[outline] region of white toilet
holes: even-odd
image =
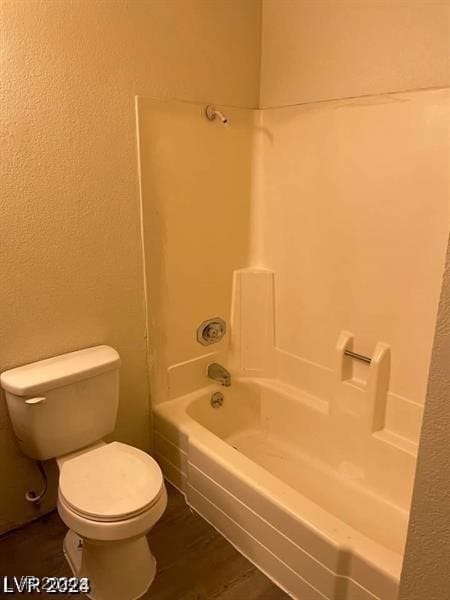
[[[98,346],[43,360],[1,373],[0,382],[4,390],[13,427],[22,451],[31,458],[41,460],[56,458],[60,471],[58,495],[58,513],[69,529],[64,541],[64,552],[75,576],[89,578],[91,590],[88,596],[96,600],[130,600],[141,597],[152,583],[156,572],[155,561],[147,543],[146,534],[163,514],[167,504],[167,495],[161,471],[157,463],[143,451],[119,442],[105,443],[101,439],[114,430],[118,406],[120,357],[112,347]]]

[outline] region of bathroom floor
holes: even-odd
[[[183,496],[168,484],[169,498],[168,507],[163,517],[150,533],[149,542],[158,562],[158,573],[152,586],[144,598],[154,600],[288,600],[287,596],[240,554],[217,532],[205,521],[186,506]],[[62,541],[67,529],[54,511],[35,522],[0,537],[0,575],[67,576],[71,575],[62,553]],[[55,594],[47,594],[53,598],[62,596]]]

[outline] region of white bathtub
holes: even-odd
[[[247,557],[294,598],[301,600],[345,600],[396,600],[408,519],[408,511],[416,457],[387,441],[383,435],[367,433],[330,418],[327,403],[275,380],[235,379],[230,389],[215,385],[160,404],[154,410],[155,451],[166,477],[185,493],[189,504],[220,531]],[[210,396],[217,391],[224,393],[224,405],[219,408],[211,408]]]

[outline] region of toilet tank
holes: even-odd
[[[113,431],[116,420],[119,397],[119,374],[120,358],[116,350],[106,345],[102,345],[65,354],[26,365],[3,372],[0,376],[0,383],[4,390],[12,425],[20,447],[25,454],[34,459],[43,460],[61,456],[94,443]]]

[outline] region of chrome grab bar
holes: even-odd
[[[344,353],[346,355],[357,360],[359,360],[365,362],[369,364],[371,363],[371,358],[351,351],[349,350],[345,350]]]

